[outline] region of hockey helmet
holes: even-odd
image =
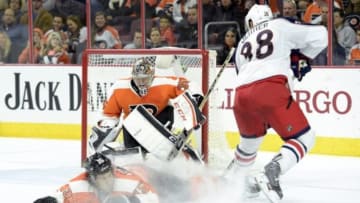
[[[132,73],[132,78],[139,90],[139,94],[142,96],[144,96],[148,93],[148,89],[151,85],[154,78],[155,71],[154,68],[147,60],[143,59],[138,59],[133,66]]]
[[[95,182],[96,178],[97,175],[104,174],[110,171],[112,171],[113,165],[112,167],[112,163],[110,159],[104,155],[100,153],[95,153],[86,159],[85,164],[85,169],[88,174],[91,181]]]
[[[272,11],[268,5],[264,5],[254,4],[250,9],[248,13],[245,18],[245,28],[248,30],[257,25],[261,23],[272,19],[273,17]]]

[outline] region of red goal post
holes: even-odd
[[[172,70],[172,67],[168,69],[160,68],[159,62],[163,65],[169,63],[169,58],[173,59],[171,66],[180,66],[182,70],[186,69],[185,76],[192,81],[197,82],[201,87],[205,95],[208,90],[209,86],[216,74],[216,52],[212,51],[196,49],[189,49],[174,48],[170,49],[123,49],[119,50],[109,49],[88,49],[83,52],[82,61],[82,105],[81,138],[81,160],[86,159],[88,152],[88,137],[91,131],[91,128],[99,117],[103,103],[107,98],[109,88],[116,79],[123,77],[129,77],[131,68],[133,64],[137,59],[145,57],[151,63],[155,66],[155,74],[174,75],[176,71]],[[206,105],[204,106],[203,111],[207,118],[207,122],[202,127],[193,137],[196,146],[202,154],[206,163],[209,158],[209,124],[212,119],[213,114],[209,113],[209,107],[212,103],[212,97],[210,97]],[[216,111],[216,103],[214,107],[210,112]]]

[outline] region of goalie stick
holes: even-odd
[[[208,90],[199,106],[199,109],[202,110],[214,89],[226,66],[227,66],[231,59],[235,51],[235,48],[231,48],[226,58],[219,71],[212,82]],[[176,145],[178,146],[180,145],[178,152],[182,150],[184,146],[188,143],[187,141],[189,138],[193,130],[194,129],[187,131],[185,129],[180,133],[179,138],[177,141],[178,144]],[[174,157],[178,154],[172,154],[171,157]]]

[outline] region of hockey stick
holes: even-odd
[[[214,89],[226,66],[227,66],[231,59],[235,51],[235,48],[231,48],[225,60],[216,76],[212,82],[208,90],[199,106],[199,108],[201,111],[204,107]],[[185,129],[179,134],[179,138],[177,141],[177,142],[179,144],[175,145],[180,147],[177,147],[180,152],[187,143],[188,145],[187,141],[192,133],[193,129],[186,131]],[[174,158],[176,155],[177,154],[173,154],[168,157]]]
[[[226,66],[227,66],[231,59],[235,51],[235,50],[234,46],[229,52],[225,60],[216,76],[213,81],[203,99],[199,106],[200,110],[202,110],[206,103],[209,98],[210,94],[211,94],[215,87]]]

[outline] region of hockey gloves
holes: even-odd
[[[298,50],[292,50],[290,57],[291,57],[291,69],[293,72],[298,81],[301,81],[306,74],[307,73],[311,71],[311,67],[309,59]]]

